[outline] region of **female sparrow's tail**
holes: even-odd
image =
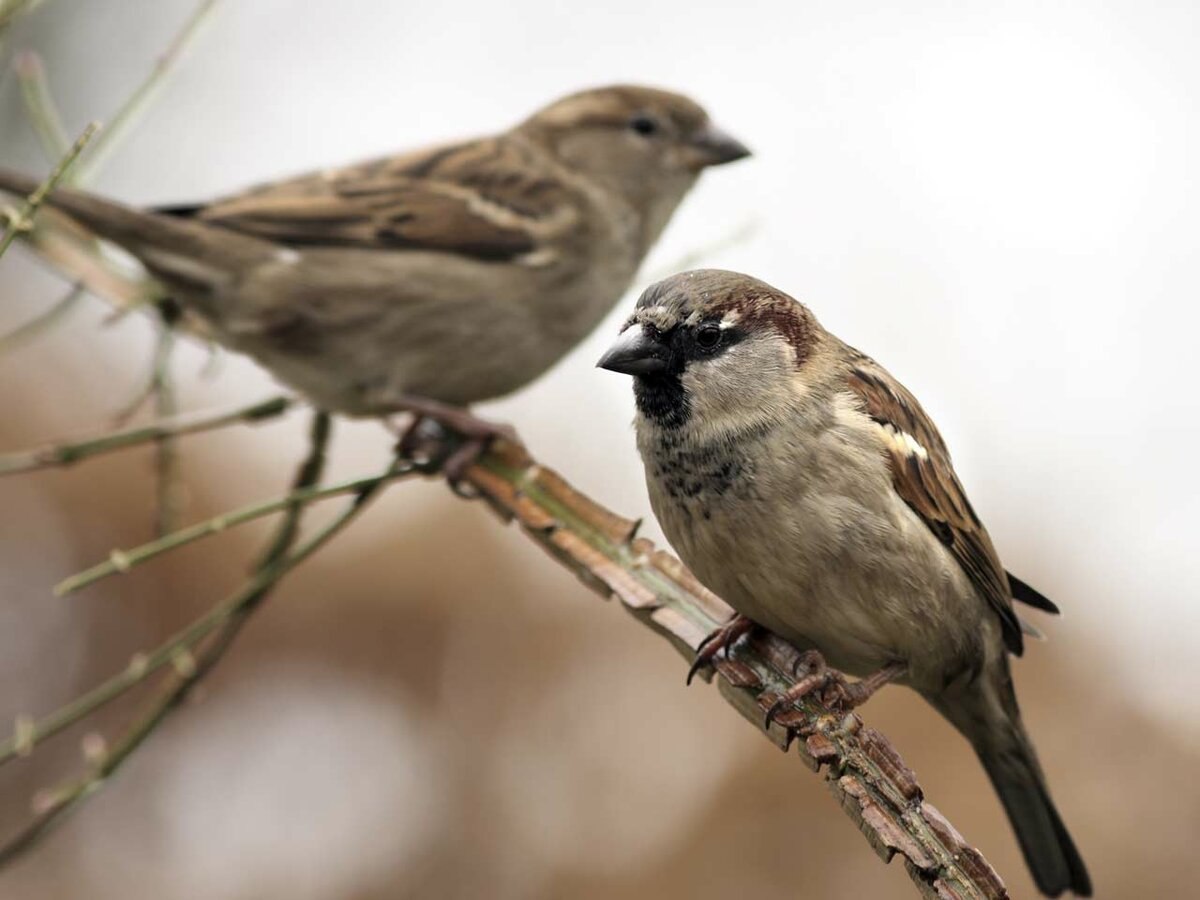
[[[1036,753],[1022,723],[1006,660],[990,676],[986,674],[961,693],[928,697],[935,707],[970,740],[1002,802],[1037,886],[1046,895],[1056,897],[1068,890],[1078,896],[1089,897],[1092,893],[1092,884],[1085,865],[1050,796]]]
[[[140,261],[153,273],[170,281],[209,290],[216,288],[237,273],[269,259],[278,248],[266,241],[175,217],[141,210],[85,192],[62,188],[49,193],[44,202],[97,236],[120,246]],[[29,196],[39,186],[36,179],[0,168],[0,192]]]

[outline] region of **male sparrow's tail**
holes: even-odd
[[[1006,662],[991,678],[987,673],[963,693],[928,698],[971,742],[1001,800],[1037,886],[1046,895],[1056,897],[1070,889],[1076,896],[1089,897],[1092,893],[1092,884],[1085,865],[1051,798],[1036,754],[1022,723]]]

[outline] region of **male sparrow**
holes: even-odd
[[[567,95],[504,133],[270,183],[211,203],[140,210],[75,190],[54,190],[46,203],[136,257],[180,305],[204,319],[218,341],[255,359],[322,409],[354,415],[376,415],[409,409],[469,429],[473,420],[454,409],[514,391],[538,377],[588,334],[627,289],[641,261],[703,169],[747,157],[747,147],[714,126],[703,109],[685,96],[645,87],[611,86]],[[32,193],[34,179],[0,169],[0,191]]]
[[[600,367],[634,376],[637,442],[644,464],[651,505],[671,543],[700,580],[730,603],[742,616],[700,651],[701,662],[754,622],[805,648],[817,669],[824,662],[864,679],[841,690],[851,706],[891,679],[916,689],[971,742],[999,794],[1038,886],[1048,895],[1092,893],[1086,868],[1054,805],[1018,709],[1007,658],[1024,648],[1013,598],[1056,613],[1054,604],[1006,572],[956,477],[943,439],[914,396],[877,363],[825,331],[806,307],[760,280],[727,271],[703,270],[674,275],[648,288]],[[830,678],[816,671],[784,703]]]

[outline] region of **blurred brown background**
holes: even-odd
[[[965,480],[1007,563],[1067,610],[1017,666],[1019,694],[1054,790],[1104,897],[1185,897],[1198,877],[1200,732],[1194,450],[1200,439],[1190,347],[1196,324],[1197,145],[1195,12],[1098,3],[1056,12],[1029,6],[913,4],[903,16],[880,4],[742,4],[735,16],[676,3],[571,10],[540,2],[524,8],[437,9],[363,0],[324,7],[265,0],[223,6],[144,121],[101,175],[96,187],[129,200],[181,201],[297,170],[502,126],[557,93],[622,78],[686,89],[760,152],[756,160],[710,177],[680,212],[647,273],[754,220],[758,236],[704,261],[752,271],[807,299],[833,330],[877,356],[924,398],[945,431]],[[253,622],[196,703],[183,710],[81,814],[0,878],[0,898],[727,897],[912,897],[904,871],[881,865],[814,776],[762,740],[705,685],[684,689],[681,659],[612,604],[603,604],[513,530],[433,483],[395,486],[357,525],[285,583]],[[49,596],[59,578],[148,537],[152,510],[149,453],[138,451],[0,484],[0,719],[52,710],[195,616],[239,582],[267,528],[241,528],[66,600]],[[0,450],[103,426],[134,390],[149,363],[150,328],[136,319],[105,327],[106,307],[93,301],[49,337],[0,358]],[[598,498],[631,517],[649,513],[630,434],[628,386],[591,369],[606,331],[528,392],[487,410],[518,425],[533,451]],[[188,2],[49,0],[9,42],[40,50],[71,128],[118,107],[192,8]],[[966,744],[906,690],[890,688],[866,708],[865,719],[893,737],[933,801],[998,868],[1018,898],[1033,892],[999,806]],[[304,447],[302,414],[285,422],[197,437],[185,443],[189,522],[282,491]],[[35,791],[80,765],[80,728],[0,771],[0,829],[17,828]],[[201,377],[205,353],[190,346],[175,361],[189,409],[265,396],[271,382],[245,361],[223,358],[216,377]],[[61,286],[18,248],[0,261],[0,331],[49,306]],[[390,447],[378,426],[353,423],[337,430],[333,477],[374,471]],[[0,84],[0,161],[44,172],[11,80]],[[122,722],[121,706],[90,727]]]

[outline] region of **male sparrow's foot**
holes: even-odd
[[[757,627],[754,621],[737,613],[732,619],[709,634],[697,648],[696,655],[687,675],[686,684],[690,684],[696,674],[707,665],[723,650],[728,654],[728,649],[742,636]]]
[[[796,664],[796,672],[805,667],[809,672],[777,698],[766,712],[764,727],[769,726],[776,716],[788,707],[805,697],[817,691],[821,692],[820,698],[826,705],[848,712],[864,703],[883,686],[904,675],[907,670],[905,663],[895,662],[889,663],[877,671],[857,681],[851,681],[842,673],[829,667],[818,650],[806,650]]]

